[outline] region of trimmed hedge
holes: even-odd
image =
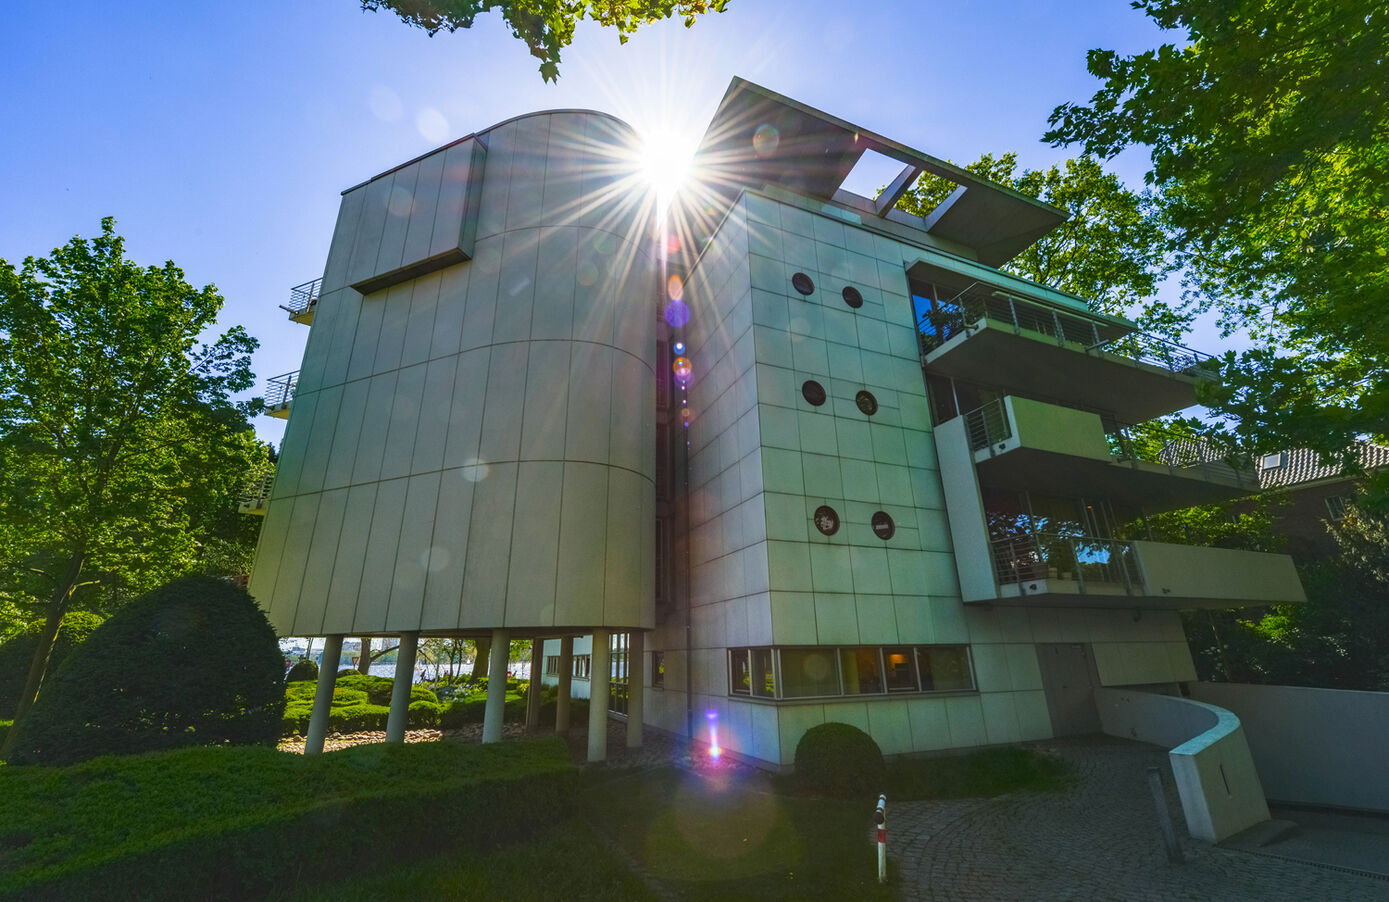
[[[312,660],[301,659],[292,666],[285,676],[285,683],[317,680],[319,674],[319,665]]]
[[[429,811],[429,834],[449,836],[450,842],[487,848],[523,839],[534,831],[536,810],[556,819],[572,814],[578,776],[561,741],[551,739],[480,746],[445,743],[361,746],[321,756],[294,756],[256,748],[205,748],[91,761],[71,768],[0,768],[0,794],[7,802],[7,819],[0,827],[0,900],[161,900],[258,898],[317,881],[339,880],[389,862],[418,860],[435,852],[435,844],[420,841],[420,812]]]
[[[796,781],[804,788],[834,796],[864,795],[882,791],[887,770],[880,748],[873,738],[858,728],[844,723],[830,722],[811,727],[802,737],[797,746],[794,759]]]
[[[354,672],[337,679],[329,719],[329,730],[341,733],[379,731],[386,729],[393,679]],[[307,730],[316,688],[316,682],[303,681],[289,684],[286,688],[286,706],[282,720],[281,735],[303,735]],[[406,728],[417,729],[437,727],[444,709],[433,691],[424,686],[412,686]]]
[[[43,624],[37,622],[0,645],[0,717],[9,717],[15,712],[35,654]],[[82,643],[104,620],[101,616],[89,612],[70,611],[63,617],[50,656],[47,672],[51,675],[61,666],[73,649]]]
[[[135,753],[193,745],[276,744],[284,705],[283,662],[275,632],[251,595],[228,582],[208,577],[185,577],[145,594],[101,624],[45,682],[42,691],[24,720],[16,724],[10,764],[68,764],[102,755]]]

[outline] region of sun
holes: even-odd
[[[648,131],[642,135],[642,143],[637,158],[639,175],[656,195],[658,210],[663,213],[669,206],[674,196],[692,175],[694,147],[687,140],[672,130],[662,130]]]

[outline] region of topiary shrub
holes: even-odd
[[[36,623],[0,645],[0,717],[9,717],[17,710],[19,699],[25,685],[43,626],[42,622]],[[53,674],[75,647],[79,645],[104,619],[90,612],[72,611],[65,615],[60,625],[49,660],[48,673]]]
[[[830,722],[813,727],[802,736],[795,753],[795,774],[797,783],[805,789],[835,796],[863,795],[882,791],[886,772],[886,766],[879,746],[871,736],[856,727],[844,723]]]
[[[301,659],[292,666],[284,678],[286,683],[305,681],[317,681],[319,674],[319,667],[317,663],[307,659]]]
[[[274,744],[279,737],[285,701],[283,662],[274,630],[249,594],[225,581],[207,577],[187,577],[151,591],[108,619],[48,678],[27,717],[18,724],[10,764],[67,764],[106,754],[126,754],[191,745]]]

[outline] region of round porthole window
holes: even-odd
[[[878,410],[878,403],[874,395],[870,392],[866,390],[860,390],[855,397],[855,401],[858,408],[861,412],[868,416],[874,415]]]
[[[850,307],[856,309],[860,308],[863,304],[863,298],[859,290],[851,286],[846,286],[842,292],[842,296],[845,303]]]
[[[886,541],[892,538],[895,533],[895,524],[890,515],[883,511],[878,511],[873,514],[871,520],[871,527],[875,535],[882,540]]]
[[[823,534],[827,536],[833,535],[839,530],[840,522],[837,512],[831,507],[822,505],[815,510],[813,518],[816,528]]]
[[[827,398],[826,390],[820,383],[814,380],[808,380],[803,383],[802,389],[802,393],[806,401],[813,406],[820,406],[824,404]]]
[[[809,276],[801,272],[797,272],[791,277],[792,284],[796,291],[803,295],[808,296],[814,292],[814,284]]]

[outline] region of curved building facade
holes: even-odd
[[[653,625],[656,282],[650,242],[652,209],[635,175],[635,136],[625,124],[603,113],[564,111],[526,115],[461,140],[344,191],[250,587],[281,635],[444,633],[506,629],[516,638],[604,628],[648,629]]]

